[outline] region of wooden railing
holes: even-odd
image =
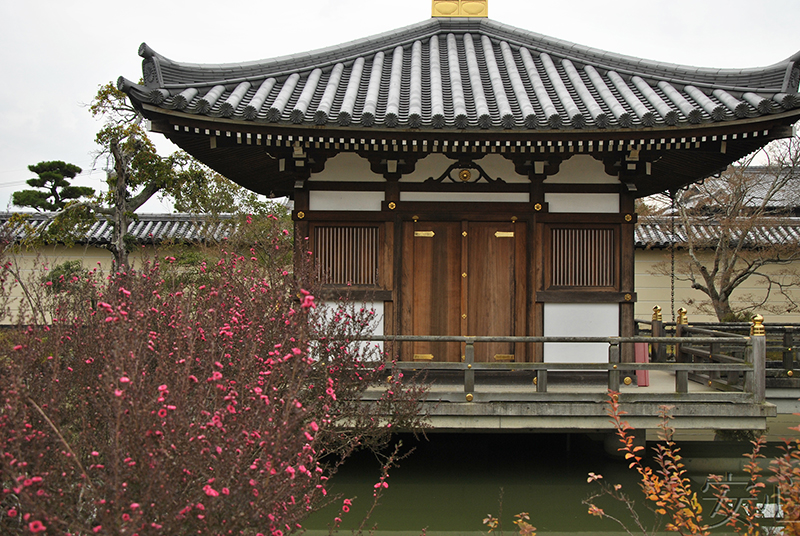
[[[765,373],[767,386],[796,386],[800,379],[795,377],[795,371],[800,365],[798,361],[797,349],[800,344],[800,324],[763,323],[766,342],[766,358]],[[746,322],[699,322],[689,324],[687,313],[683,308],[678,311],[677,322],[663,322],[661,316],[661,307],[655,306],[652,320],[636,320],[637,334],[658,337],[690,336],[735,337],[747,337],[754,324]],[[730,346],[720,343],[701,349],[691,345],[651,345],[650,350],[650,359],[655,362],[675,361],[679,362],[714,361],[719,362],[733,359],[744,360],[744,355],[739,345]],[[739,379],[734,376],[723,378],[711,376],[693,378],[702,381],[712,381],[717,388],[726,389],[726,384],[736,385]]]
[[[752,402],[760,403],[765,400],[764,378],[765,356],[765,337],[761,335],[746,337],[724,337],[714,336],[663,337],[511,337],[415,336],[396,336],[372,337],[367,340],[387,343],[402,342],[459,342],[465,345],[464,361],[460,362],[398,362],[395,366],[402,370],[447,371],[459,371],[463,373],[463,388],[466,401],[472,401],[475,390],[476,372],[483,371],[507,372],[522,371],[534,371],[536,379],[536,393],[546,393],[548,389],[548,373],[560,371],[597,371],[607,373],[609,390],[619,391],[621,374],[638,370],[665,371],[675,374],[675,393],[689,393],[688,378],[705,376],[721,378],[723,374],[744,378],[742,382],[730,384],[730,388],[752,395]],[[501,362],[475,362],[475,345],[498,342],[517,343],[608,343],[608,361],[603,363]],[[670,345],[680,345],[685,355],[700,355],[708,359],[668,362],[620,363],[620,345],[644,343],[654,347]],[[721,344],[740,349],[743,359],[737,359],[711,351],[702,355],[697,345],[709,345],[712,349]]]

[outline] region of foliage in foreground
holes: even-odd
[[[726,518],[725,526],[732,528],[737,534],[754,535],[779,533],[787,535],[800,535],[800,440],[785,440],[781,455],[764,464],[763,450],[767,442],[761,437],[752,442],[753,450],[745,456],[748,461],[743,468],[748,477],[746,498],[733,498],[729,495],[731,488],[720,475],[709,475],[710,486],[717,503],[710,515]],[[665,523],[668,531],[686,535],[710,535],[712,526],[703,520],[703,509],[691,485],[679,448],[673,440],[674,429],[669,424],[671,406],[661,406],[661,442],[654,446],[652,459],[649,465],[643,460],[644,447],[635,445],[630,426],[623,418],[625,414],[619,403],[619,393],[609,392],[608,411],[622,445],[620,449],[631,468],[638,472],[640,488],[653,510]],[[583,503],[588,505],[590,514],[616,522],[629,534],[633,534],[623,521],[608,514],[594,503],[596,499],[606,496],[624,504],[635,524],[638,532],[651,535],[656,529],[646,530],[634,510],[634,501],[622,492],[620,485],[609,485],[602,480],[602,476],[591,473],[587,481],[599,483],[600,490],[587,498]],[[780,511],[779,518],[767,522],[763,506],[767,483],[775,483]],[[764,474],[764,465],[769,466],[769,477]],[[779,521],[779,527],[770,526],[772,521]]]
[[[364,392],[390,375],[390,363],[373,348],[351,341],[368,333],[375,320],[373,311],[345,306],[320,312],[307,280],[276,265],[265,265],[255,256],[221,250],[217,262],[203,262],[190,279],[176,277],[171,258],[107,276],[95,272],[74,275],[49,301],[49,325],[23,325],[3,337],[0,349],[0,525],[1,534],[143,535],[208,534],[284,535],[299,530],[304,517],[327,503],[328,479],[339,463],[357,448],[385,446],[394,427],[417,428],[419,393],[396,384],[377,388],[376,403],[360,403]],[[38,293],[53,286],[41,281]]]
[[[696,493],[693,489],[679,448],[673,439],[674,430],[670,425],[670,406],[660,408],[660,442],[653,447],[652,458],[645,460],[645,447],[636,444],[632,428],[624,419],[625,412],[620,406],[619,393],[609,391],[608,412],[621,444],[620,451],[629,465],[638,475],[640,488],[648,507],[656,516],[656,526],[648,527],[636,508],[636,501],[617,484],[608,483],[601,474],[589,473],[587,481],[598,488],[583,501],[590,515],[614,522],[627,534],[655,535],[663,525],[667,531],[685,535],[710,535],[713,527],[724,525],[736,533],[751,536],[778,534],[789,536],[800,536],[800,439],[784,440],[780,455],[766,462],[763,452],[767,441],[762,437],[752,441],[753,450],[745,455],[747,462],[743,467],[748,479],[745,486],[747,497],[732,497],[730,485],[719,475],[709,475],[710,488],[716,501],[709,517],[722,517],[725,521],[713,526],[703,519],[703,509]],[[528,512],[517,514],[514,522],[520,535],[525,536],[535,535],[535,528],[531,526]],[[598,505],[600,501],[621,505],[629,519],[625,520]],[[766,519],[765,498],[775,498],[779,509],[775,518]],[[482,521],[491,532],[502,532],[501,519],[490,515]],[[776,497],[768,497],[766,489],[768,483],[775,485]],[[800,431],[800,426],[792,429]]]

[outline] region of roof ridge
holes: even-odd
[[[230,84],[273,77],[279,78],[300,71],[332,68],[335,64],[352,62],[365,55],[393,49],[399,46],[408,46],[437,34],[454,33],[458,34],[475,32],[508,42],[514,46],[528,48],[538,53],[543,52],[584,65],[591,64],[600,69],[614,71],[626,76],[641,75],[684,85],[710,86],[697,79],[704,76],[729,77],[744,80],[749,76],[774,70],[790,73],[794,63],[800,56],[800,52],[786,59],[767,66],[742,68],[718,68],[687,65],[640,58],[571,42],[484,18],[434,18],[419,23],[315,50],[276,57],[235,63],[192,63],[173,60],[157,52],[145,43],[140,44],[139,55],[153,64],[159,76],[146,77],[146,87],[151,88],[178,89],[192,87],[209,87],[222,82]],[[216,74],[217,78],[187,83],[165,83],[162,73],[168,69],[205,72]],[[731,91],[750,91],[750,86],[733,84],[725,87]],[[232,78],[223,76],[226,71],[241,72],[242,76]],[[248,70],[257,72],[246,74]]]

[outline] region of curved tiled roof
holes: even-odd
[[[677,217],[674,226],[674,235],[672,222],[668,218],[641,218],[635,229],[635,243],[637,248],[663,248],[670,247],[673,242],[677,247],[682,247],[687,244],[690,232],[693,241],[697,247],[713,246],[714,241],[719,237],[720,229],[719,225],[704,219],[692,222],[691,227],[685,227]],[[774,245],[800,244],[800,217],[783,217],[773,219],[765,218],[744,237],[733,237],[740,239],[744,238],[746,247],[769,244]]]
[[[437,18],[405,28],[318,51],[262,61],[219,65],[179,63],[168,59],[142,44],[144,86],[120,78],[119,85],[135,102],[209,118],[224,118],[250,123],[360,128],[465,129],[628,129],[638,127],[686,125],[763,116],[800,107],[800,53],[770,67],[745,69],[706,69],[649,61],[581,46],[484,19]]]
[[[131,222],[128,235],[139,244],[155,244],[167,242],[190,242],[197,243],[221,240],[232,235],[236,221],[228,214],[213,217],[193,214],[136,214],[136,221]],[[673,240],[672,225],[668,217],[640,218],[635,228],[635,244],[637,248],[668,248],[674,242],[677,247],[685,246],[687,241],[687,229],[676,219]],[[772,220],[766,219],[748,236],[748,242],[754,244],[800,244],[800,217],[783,217]],[[5,236],[17,240],[24,240],[28,233],[36,233],[51,223],[52,213],[27,213],[24,221],[30,228],[17,221],[11,221],[12,213],[0,213],[0,230]],[[96,223],[77,239],[79,243],[101,246],[109,243],[112,235],[111,223],[99,216]],[[697,241],[710,241],[718,236],[719,227],[707,221],[697,221],[689,228]]]
[[[155,244],[165,242],[202,242],[227,238],[233,230],[234,221],[230,215],[210,216],[187,214],[137,214],[136,219],[129,224],[128,235],[140,244]],[[0,233],[15,240],[23,240],[29,236],[39,235],[52,223],[53,213],[24,213],[22,220],[12,219],[13,213],[0,213]],[[113,232],[113,223],[105,217],[98,216],[95,223],[76,239],[80,243],[101,246],[111,243]]]

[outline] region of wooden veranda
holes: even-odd
[[[395,364],[396,373],[403,373],[405,381],[426,381],[430,386],[425,406],[434,429],[443,431],[490,430],[570,431],[608,430],[612,427],[606,412],[609,391],[619,393],[619,399],[631,425],[639,429],[655,429],[660,423],[659,410],[669,405],[674,429],[765,430],[767,418],[777,416],[777,407],[766,400],[766,336],[759,318],[750,336],[744,336],[706,330],[701,336],[684,328],[678,336],[590,337],[427,337],[413,336],[377,337],[371,339],[383,342],[391,353],[393,345],[405,342],[446,342],[461,345],[464,357],[462,362],[402,361]],[[498,343],[537,344],[607,345],[609,359],[604,363],[549,362],[476,362],[476,347]],[[623,345],[637,346],[646,350],[647,358],[625,363],[619,361]],[[675,350],[669,360],[658,358],[667,346]]]

